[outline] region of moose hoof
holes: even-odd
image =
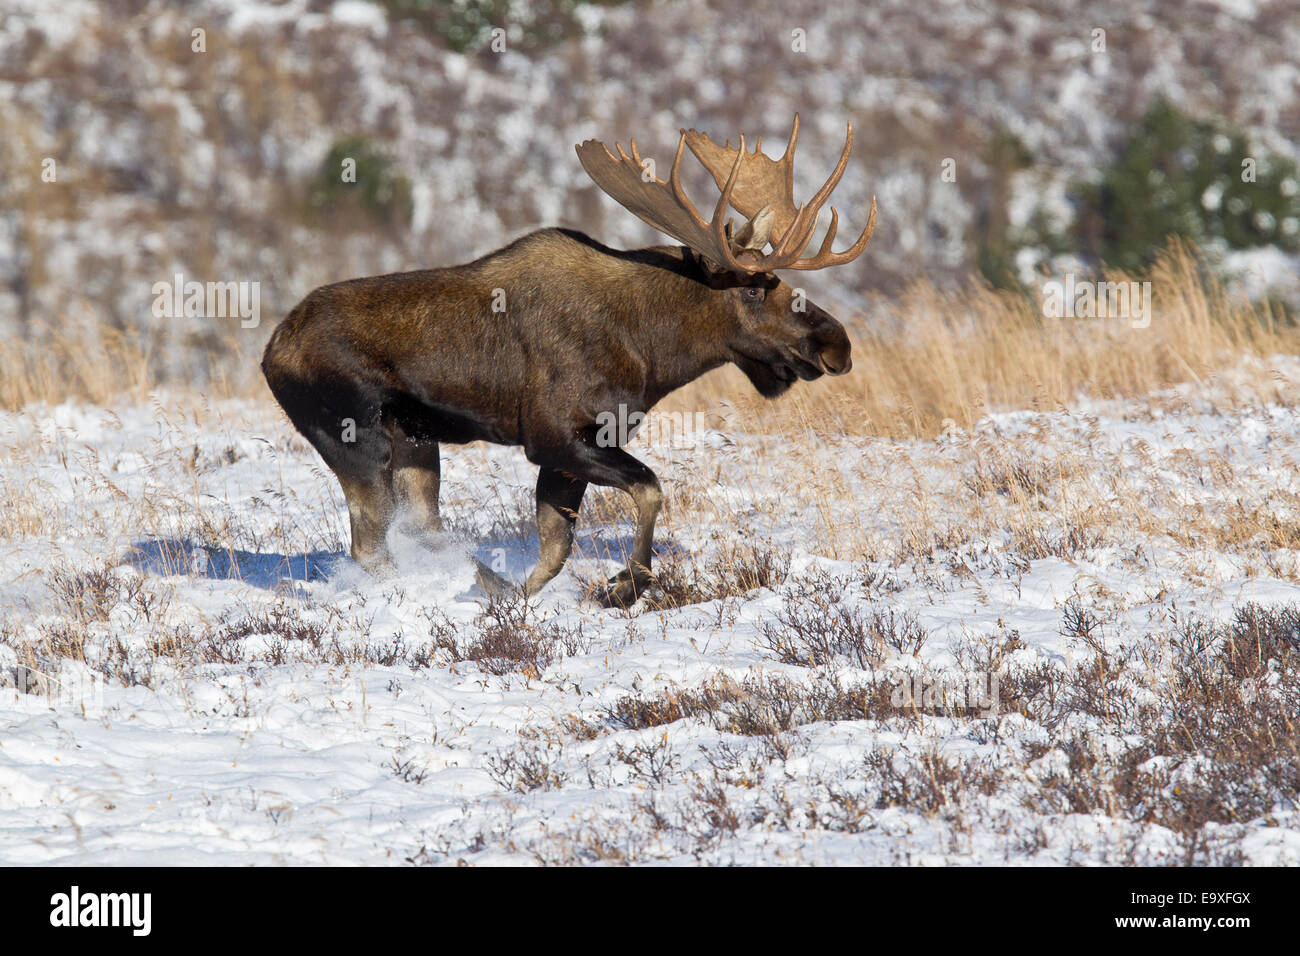
[[[649,580],[636,580],[625,570],[610,580],[606,585],[597,592],[597,599],[605,608],[620,608],[625,609],[633,605],[641,595],[645,593]]]
[[[484,593],[494,598],[511,598],[519,596],[523,593],[521,589],[506,580],[477,559],[474,559],[476,570],[476,581]]]
[[[387,578],[397,574],[397,568],[390,555],[386,550],[367,552],[360,552],[353,550],[352,555],[353,561],[369,575],[376,578]]]

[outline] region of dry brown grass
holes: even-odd
[[[18,340],[0,340],[0,409],[17,409],[32,403],[80,401],[109,406],[124,399],[142,403],[151,390],[163,384],[154,337],[145,332],[125,332],[105,324],[91,327],[71,319],[33,332],[30,337]],[[212,399],[270,395],[261,379],[258,356],[245,355],[232,332],[229,350],[219,360],[210,358],[206,366],[211,378],[202,393]]]

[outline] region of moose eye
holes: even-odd
[[[742,287],[741,292],[742,296],[746,301],[753,302],[757,302],[763,298],[763,291],[760,287]]]

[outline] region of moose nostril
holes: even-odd
[[[851,369],[852,361],[850,356],[845,356],[842,363],[836,361],[823,354],[821,358],[822,364],[827,373],[834,376],[845,374]]]

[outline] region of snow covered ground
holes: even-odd
[[[668,498],[659,536],[664,590],[626,614],[582,602],[585,586],[615,571],[632,529],[618,496],[589,493],[574,561],[530,608],[489,603],[475,585],[470,552],[520,578],[531,562],[531,468],[514,448],[443,448],[445,546],[434,553],[397,540],[398,574],[370,579],[347,559],[345,511],[337,485],[272,405],[159,395],[146,407],[38,406],[0,419],[0,862],[11,864],[303,864],[591,862],[942,863],[1300,863],[1295,681],[1300,650],[1300,414],[1292,403],[1250,400],[1221,380],[1129,402],[1080,401],[1073,409],[990,415],[976,431],[911,442],[713,430],[631,448],[660,472]],[[1284,359],[1239,370],[1240,378],[1300,384],[1300,363]]]

